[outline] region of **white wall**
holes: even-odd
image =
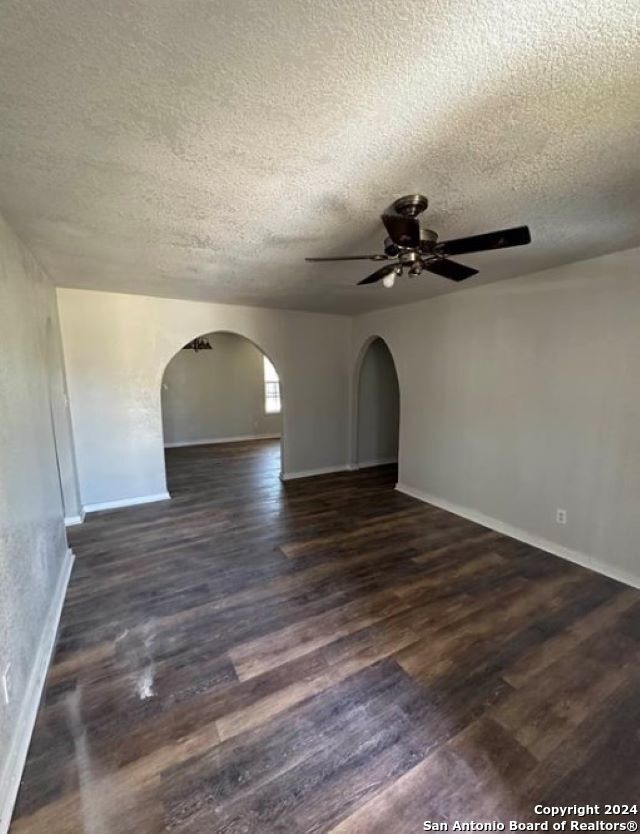
[[[399,394],[398,381],[393,359],[383,339],[375,338],[366,347],[361,363],[357,381],[357,453],[356,462],[361,465],[396,461],[398,454],[399,414]]]
[[[0,217],[0,675],[9,667],[11,698],[8,707],[0,700],[0,832],[6,829],[33,721],[70,563],[65,534],[61,489],[54,444],[50,391],[59,384],[59,380],[50,387],[49,369],[56,366],[56,357],[48,355],[52,348],[60,355],[59,337],[54,290],[32,257]]]
[[[218,441],[230,438],[280,435],[282,424],[281,414],[265,414],[265,396],[263,355],[249,340],[231,333],[217,333],[207,335],[213,350],[180,350],[168,364],[162,381],[162,414],[165,445],[181,445],[212,440]]]
[[[402,408],[400,438],[399,481],[411,489],[467,512],[479,513],[526,534],[574,551],[572,555],[620,577],[640,582],[640,277],[640,250],[635,249],[471,290],[464,290],[422,303],[359,316],[354,322],[352,367],[364,341],[372,335],[383,336],[392,351],[399,377]],[[567,509],[567,526],[556,524],[556,508]]]
[[[283,394],[283,469],[286,474],[345,465],[348,457],[350,321],[347,317],[59,288],[58,297],[82,499],[85,506],[163,494],[166,489],[160,395],[162,375],[171,357],[193,337],[220,330],[239,334],[251,340],[271,358],[279,372]]]
[[[165,492],[159,383],[168,360],[192,337],[221,329],[243,335],[265,350],[280,371],[284,394],[284,470],[289,472],[344,466],[355,454],[357,429],[346,442],[350,398],[355,413],[354,370],[362,345],[374,335],[384,338],[395,360],[401,394],[399,481],[415,492],[574,556],[621,577],[640,577],[636,545],[640,538],[640,379],[636,366],[640,348],[640,250],[630,250],[524,277],[449,294],[417,304],[349,318],[66,289],[58,291],[83,502],[87,505]],[[568,510],[567,526],[556,525],[556,508]],[[351,362],[347,345],[352,327]]]

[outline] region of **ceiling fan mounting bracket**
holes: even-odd
[[[401,197],[394,201],[391,208],[397,214],[406,217],[416,217],[420,214],[425,211],[428,206],[428,199],[423,195],[415,194]]]

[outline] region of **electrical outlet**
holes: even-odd
[[[558,508],[556,512],[556,522],[561,525],[566,525],[567,521],[567,511],[564,509]]]
[[[11,679],[10,674],[11,664],[9,663],[6,667],[1,679],[0,684],[0,689],[1,687],[3,701],[5,706],[9,704],[11,700]]]

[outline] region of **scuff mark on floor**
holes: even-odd
[[[66,713],[74,745],[78,777],[79,791],[83,820],[83,829],[86,834],[109,834],[111,829],[109,823],[110,803],[104,784],[100,784],[100,775],[92,757],[87,735],[87,731],[82,718],[81,702],[82,698],[82,690],[80,686],[70,693],[65,698]]]
[[[116,655],[119,665],[128,671],[136,696],[142,701],[156,696],[156,692],[154,687],[155,671],[155,665],[153,655],[153,646],[155,638],[155,620],[148,620],[138,628],[126,629],[116,638]]]
[[[137,681],[136,686],[138,694],[141,700],[145,700],[154,696],[155,692],[153,685],[154,679],[153,666],[149,666],[141,674]]]

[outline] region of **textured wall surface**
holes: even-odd
[[[201,351],[180,350],[167,365],[162,384],[162,413],[165,444],[194,442],[255,435],[280,434],[282,425],[281,414],[265,414],[263,355],[252,343],[243,338],[230,333],[219,333],[208,336],[213,349]]]
[[[385,342],[378,338],[372,341],[363,356],[358,379],[357,422],[357,463],[367,463],[397,459],[398,453],[399,421],[399,393],[398,380],[393,359]]]
[[[583,554],[640,581],[640,376],[637,369],[640,352],[640,250],[618,253],[415,305],[357,317],[355,321],[354,356],[372,333],[386,339],[396,363],[401,391],[401,415],[399,481],[412,488],[485,515]],[[567,510],[567,526],[556,524],[556,508]]]
[[[305,265],[304,256],[369,250],[383,241],[378,214],[395,196],[419,190],[432,199],[427,221],[444,238],[529,222],[535,242],[529,247],[468,257],[468,262],[482,271],[468,286],[640,244],[640,175],[637,163],[640,122],[640,24],[636,0],[375,0],[245,0],[138,0],[4,0],[0,14],[0,77],[10,81],[0,86],[0,207],[58,284],[296,309],[355,311],[386,306],[460,288],[440,276],[405,282],[393,290],[352,286],[371,264]]]
[[[194,337],[216,331],[232,332],[251,340],[270,357],[279,373],[283,392],[283,470],[287,473],[346,464],[348,453],[349,372],[350,320],[343,316],[284,311],[68,289],[57,290],[82,500],[85,505],[160,494],[166,489],[161,411],[161,379],[168,363],[178,350]]]
[[[20,732],[17,720],[40,644],[43,625],[60,572],[67,547],[63,519],[61,488],[55,454],[49,393],[47,343],[47,320],[51,321],[55,340],[59,341],[54,289],[29,253],[0,217],[0,675],[10,663],[12,699],[8,707],[0,700],[0,783],[14,732]]]

